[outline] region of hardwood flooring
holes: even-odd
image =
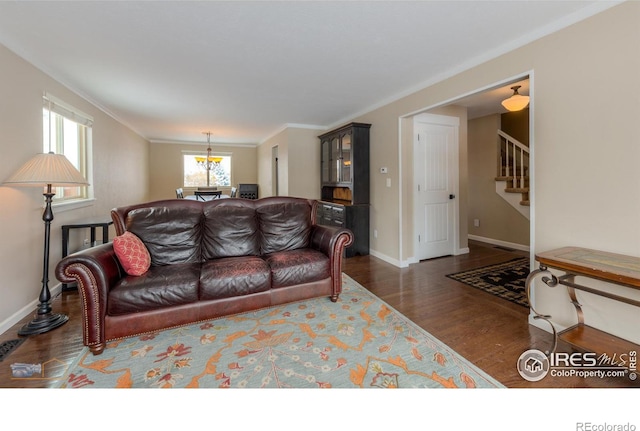
[[[539,382],[528,382],[519,375],[516,366],[518,357],[525,351],[532,348],[547,350],[551,345],[551,334],[527,324],[528,309],[450,279],[445,276],[452,273],[509,260],[525,253],[507,250],[476,242],[470,242],[470,254],[445,257],[422,262],[401,269],[372,256],[357,256],[345,260],[343,271],[390,305],[509,388],[600,387],[629,387],[633,385],[627,378],[612,378],[546,377]],[[83,348],[78,293],[63,292],[53,303],[54,311],[69,314],[70,320],[65,325],[48,333],[30,337],[0,363],[0,388],[23,387],[39,388],[55,386],[56,379]],[[12,378],[10,366],[14,363],[43,364],[45,378]],[[17,338],[17,330],[31,318],[28,317],[0,336],[0,342]]]

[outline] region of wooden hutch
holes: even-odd
[[[321,144],[321,199],[318,206],[317,220],[319,224],[343,227],[350,229],[354,235],[354,243],[346,249],[345,256],[364,255],[369,255],[369,221],[370,177],[369,134],[370,124],[358,123],[351,123],[319,136]]]

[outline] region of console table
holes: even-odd
[[[96,245],[96,228],[102,228],[102,242],[105,243],[109,242],[109,226],[114,222],[108,218],[97,218],[88,220],[80,221],[68,224],[62,225],[62,259],[68,255],[69,232],[73,229],[90,228],[90,246]],[[62,284],[62,290],[68,290],[67,284]]]
[[[578,350],[599,353],[607,353],[636,350],[640,350],[640,346],[592,327],[585,324],[583,309],[576,296],[576,290],[584,291],[589,293],[634,306],[640,307],[640,302],[632,299],[576,283],[575,276],[581,276],[623,286],[632,289],[640,289],[640,257],[636,257],[577,247],[565,247],[537,254],[535,258],[539,263],[539,268],[531,272],[526,281],[526,293],[531,305],[530,290],[531,284],[535,277],[542,275],[542,281],[551,288],[560,284],[566,286],[572,303],[576,309],[578,323],[558,333],[550,320],[551,316],[539,313],[531,306],[535,319],[542,319],[548,322],[553,330],[554,342],[552,352],[556,350],[558,339],[565,341]],[[563,271],[565,275],[555,276],[550,272],[549,268]]]

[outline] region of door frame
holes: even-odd
[[[460,122],[460,118],[456,116],[450,116],[426,113],[424,113],[413,116],[413,139],[414,157],[415,155],[415,149],[418,145],[418,123],[440,126],[448,126],[454,128],[454,141],[452,149],[452,159],[453,159],[451,176],[453,183],[451,193],[455,196],[452,203],[453,204],[451,217],[449,221],[452,223],[453,231],[452,246],[450,251],[452,255],[460,254],[459,240],[460,234],[459,209],[459,156],[460,136],[459,132]],[[418,173],[413,169],[413,187],[412,198],[414,203],[413,208],[413,223],[414,227],[413,244],[413,249],[414,259],[418,261],[420,242],[416,233],[419,221],[419,214],[417,202],[418,191],[417,193]]]
[[[536,245],[535,215],[536,211],[535,186],[535,106],[534,87],[535,83],[534,70],[530,69],[522,72],[474,89],[439,102],[419,108],[398,116],[397,127],[398,131],[397,150],[399,173],[398,193],[399,197],[398,206],[398,259],[384,259],[398,267],[405,267],[417,262],[412,250],[409,254],[405,248],[406,236],[414,231],[413,217],[406,218],[406,213],[413,213],[413,201],[407,189],[411,190],[412,184],[408,184],[409,179],[404,179],[405,159],[411,158],[411,153],[407,152],[407,145],[412,145],[413,140],[412,119],[416,115],[455,104],[460,100],[468,96],[485,92],[493,89],[528,77],[530,84],[529,94],[530,98],[529,110],[530,176],[530,259],[532,266],[535,261],[534,252]],[[469,253],[468,248],[460,248],[460,254]],[[374,251],[371,253],[384,258],[385,256]]]

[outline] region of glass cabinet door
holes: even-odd
[[[330,156],[330,142],[327,140],[323,140],[321,143],[321,183],[327,183],[331,181],[330,172],[330,163],[331,165]]]
[[[341,182],[341,176],[340,178],[341,171],[340,167],[341,163],[341,158],[340,141],[338,136],[331,138],[330,145],[331,149],[330,166],[330,182]]]
[[[351,133],[346,134],[341,136],[341,141],[340,174],[340,182],[350,183],[352,180],[351,140]]]

